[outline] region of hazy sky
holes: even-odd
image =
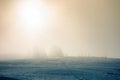
[[[38,1],[39,1],[38,5],[42,3],[42,8],[38,8],[40,9],[41,16],[42,16],[38,23],[43,24],[39,26],[43,26],[45,27],[37,28],[33,31],[31,31],[35,28],[31,28],[28,35],[25,29],[25,24],[23,30],[23,25],[20,25],[23,23],[19,23],[20,19],[21,19],[17,13],[19,12],[19,8],[23,7],[22,10],[25,7],[21,6],[17,7],[22,1],[28,1],[24,4],[27,5],[27,2],[32,1],[30,0],[0,0],[0,58],[4,59],[11,58],[24,58],[29,57],[33,55],[34,47],[41,48],[45,50],[47,52],[49,52],[48,48],[55,46],[59,47],[63,50],[64,54],[64,55],[75,56],[101,56],[116,57],[120,57],[120,5],[120,0],[37,0]],[[29,25],[36,26],[37,22],[35,25],[31,24]],[[26,29],[30,29],[28,26]],[[27,22],[30,23],[32,22]]]

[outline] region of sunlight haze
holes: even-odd
[[[72,56],[76,57],[81,56],[87,56],[108,57],[120,57],[120,5],[120,1],[118,0],[0,0],[0,59],[21,59],[31,58],[39,55],[40,56],[51,56],[51,55],[55,56],[57,55],[62,57],[65,56]],[[53,54],[58,52],[60,50],[61,54]]]

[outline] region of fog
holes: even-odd
[[[0,0],[0,59],[21,59],[31,58],[35,56],[36,55],[40,54],[46,56],[57,56],[55,55],[62,56],[72,56],[76,57],[81,56],[87,56],[108,57],[120,57],[120,35],[119,37],[120,31],[120,1],[118,0]],[[55,52],[54,51],[58,52],[58,51],[62,53],[60,54],[54,54]],[[29,2],[32,1],[30,4],[30,8],[29,6]],[[38,53],[39,54],[36,54],[36,49]],[[53,54],[50,52],[54,52]],[[34,7],[31,6],[33,5]]]

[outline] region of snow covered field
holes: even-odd
[[[120,59],[101,58],[85,58],[79,57],[81,58],[53,58],[37,60],[25,60],[7,61],[1,61],[0,64],[0,80],[120,80]]]

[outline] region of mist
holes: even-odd
[[[36,53],[36,48],[38,52],[41,56],[43,52],[44,56],[71,56],[75,57],[82,56],[87,56],[108,57],[120,57],[120,35],[119,37],[120,31],[120,1],[118,0],[29,0],[32,1],[39,1],[37,2],[38,6],[40,4],[44,5],[45,9],[39,8],[42,18],[36,22],[36,19],[38,19],[39,15],[40,14],[32,13],[38,15],[38,16],[36,16],[35,17],[35,24],[32,24],[33,20],[31,22],[27,22],[26,26],[25,23],[20,23],[21,17],[22,16],[17,15],[17,11],[23,6],[16,7],[23,1],[21,0],[0,0],[0,59],[23,59],[35,57]],[[51,51],[55,52],[59,51],[61,54],[52,54]],[[28,23],[32,23],[31,24],[28,25]],[[32,27],[30,29],[29,25]],[[26,1],[28,0],[23,0]],[[24,19],[27,20],[29,19]],[[34,27],[37,26],[39,27]]]

